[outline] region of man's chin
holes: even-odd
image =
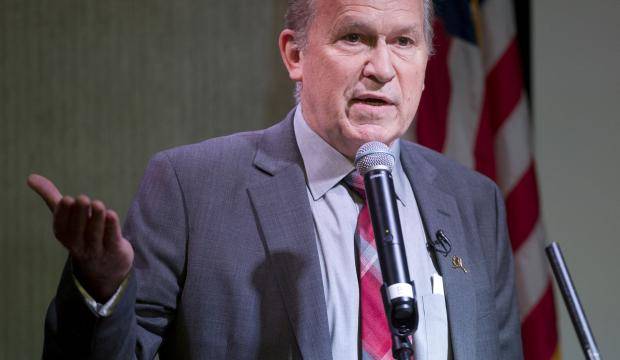
[[[352,145],[357,149],[362,145],[368,142],[374,141],[378,141],[388,145],[389,145],[399,136],[395,136],[392,132],[386,131],[386,129],[380,126],[376,125],[367,125],[359,126],[355,129],[356,131],[349,138]]]
[[[398,118],[397,108],[393,105],[373,106],[364,104],[356,103],[349,108],[348,114],[350,121],[355,124],[375,124],[379,125],[384,124],[388,124]]]
[[[395,129],[390,126],[396,121],[392,118],[388,120],[381,119],[374,121],[352,121],[352,130],[356,138],[362,139],[367,141],[387,141],[394,136]]]

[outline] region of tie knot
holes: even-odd
[[[344,181],[349,187],[352,190],[365,200],[366,198],[366,194],[365,190],[364,179],[357,171],[353,171],[347,175],[344,179]]]

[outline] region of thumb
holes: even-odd
[[[27,182],[28,186],[38,194],[46,203],[50,211],[54,212],[54,210],[59,201],[61,200],[62,196],[60,192],[56,186],[48,179],[40,175],[36,174],[32,174],[28,177]]]

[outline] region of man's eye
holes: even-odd
[[[397,44],[402,47],[408,47],[412,45],[414,43],[412,39],[407,37],[398,37],[397,40]]]
[[[344,40],[350,43],[357,43],[361,42],[362,37],[358,34],[348,34],[344,36],[343,39]]]

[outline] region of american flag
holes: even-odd
[[[544,228],[541,220],[534,160],[532,155],[528,100],[524,89],[516,32],[514,9],[511,0],[435,0],[436,17],[434,25],[435,35],[434,43],[435,51],[428,64],[426,84],[412,136],[421,144],[441,152],[465,165],[482,173],[494,180],[503,192],[506,204],[508,225],[515,261],[525,360],[548,360],[560,357],[551,279],[544,255]]]

